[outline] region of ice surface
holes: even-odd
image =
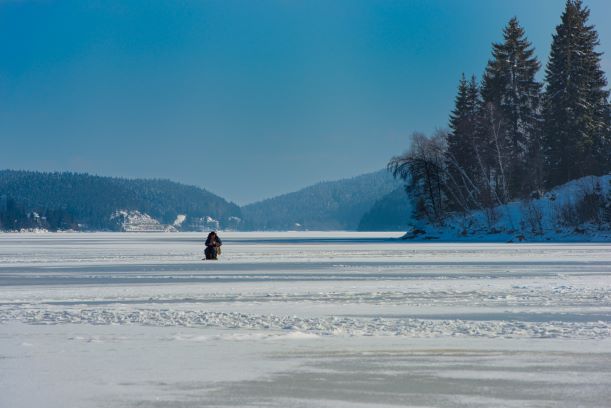
[[[0,234],[0,407],[189,407],[210,406],[383,407],[390,406],[439,407],[608,406],[611,394],[611,244],[485,244],[413,243],[397,240],[398,233],[240,233],[223,233],[224,251],[220,262],[201,262],[204,235],[179,233]]]

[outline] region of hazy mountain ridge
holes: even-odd
[[[242,208],[200,188],[160,179],[130,179],[98,176],[80,173],[2,170],[0,174],[0,230],[42,229],[55,230],[78,230],[161,231],[225,229],[258,230],[357,230],[364,214],[368,213],[376,203],[401,185],[385,170],[336,181],[321,182],[303,189],[248,205]],[[370,219],[365,229],[400,229],[404,223],[396,221],[393,227],[380,227],[377,219]],[[388,211],[388,205],[381,210]],[[389,216],[378,214],[382,218]]]
[[[250,230],[357,230],[362,216],[381,198],[402,185],[385,170],[383,170],[351,178],[318,183],[294,192],[271,198],[242,207],[242,212],[244,216],[244,228]]]
[[[117,211],[138,211],[151,217],[162,224],[173,224],[179,215],[185,215],[188,219],[183,223],[184,229],[198,229],[202,222],[209,217],[223,224],[241,216],[240,207],[204,189],[161,179],[129,179],[98,176],[80,173],[60,172],[51,173],[43,172],[4,170],[0,172],[0,229],[14,229],[39,227],[53,229],[109,230],[121,230],[122,226],[111,216]]]
[[[413,209],[411,201],[403,186],[401,186],[380,198],[373,205],[362,217],[358,226],[358,231],[396,231],[407,230],[415,221],[413,217]]]

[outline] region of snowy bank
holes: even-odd
[[[467,214],[454,215],[448,218],[440,226],[423,223],[416,225],[401,238],[405,239],[418,240],[509,242],[534,241],[599,242],[611,242],[611,175],[603,176],[587,176],[567,183],[557,187],[539,197],[520,201],[515,201],[490,209],[474,211]]]

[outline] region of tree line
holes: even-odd
[[[451,213],[484,210],[493,215],[493,208],[513,200],[537,196],[544,190],[583,176],[605,174],[611,170],[611,105],[605,75],[601,67],[601,53],[596,51],[599,41],[595,28],[587,22],[591,11],[579,0],[568,0],[553,38],[544,83],[537,82],[536,76],[541,66],[523,28],[515,17],[504,28],[502,42],[493,44],[491,57],[480,81],[473,74],[469,79],[463,74],[459,82],[455,105],[449,119],[449,131],[437,131],[432,137],[415,132],[407,152],[392,159],[388,165],[394,176],[403,179],[414,200],[416,216],[439,224]]]

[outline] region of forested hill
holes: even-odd
[[[322,182],[305,188],[295,192],[268,199],[242,207],[244,222],[243,228],[251,230],[356,230],[363,215],[370,210],[374,203],[385,195],[396,189],[400,184],[387,171],[384,170],[347,179],[329,182]]]
[[[358,226],[358,231],[394,231],[407,230],[414,224],[412,204],[408,195],[407,195],[404,187],[398,187],[375,202],[371,209],[366,212],[361,219]]]
[[[14,229],[39,227],[49,229],[112,230],[121,230],[128,217],[142,219],[162,225],[173,225],[179,228],[197,227],[207,220],[218,221],[221,225],[233,222],[241,215],[240,208],[218,196],[203,189],[165,180],[128,179],[105,177],[67,172],[55,173],[4,170],[0,172],[0,229]]]

